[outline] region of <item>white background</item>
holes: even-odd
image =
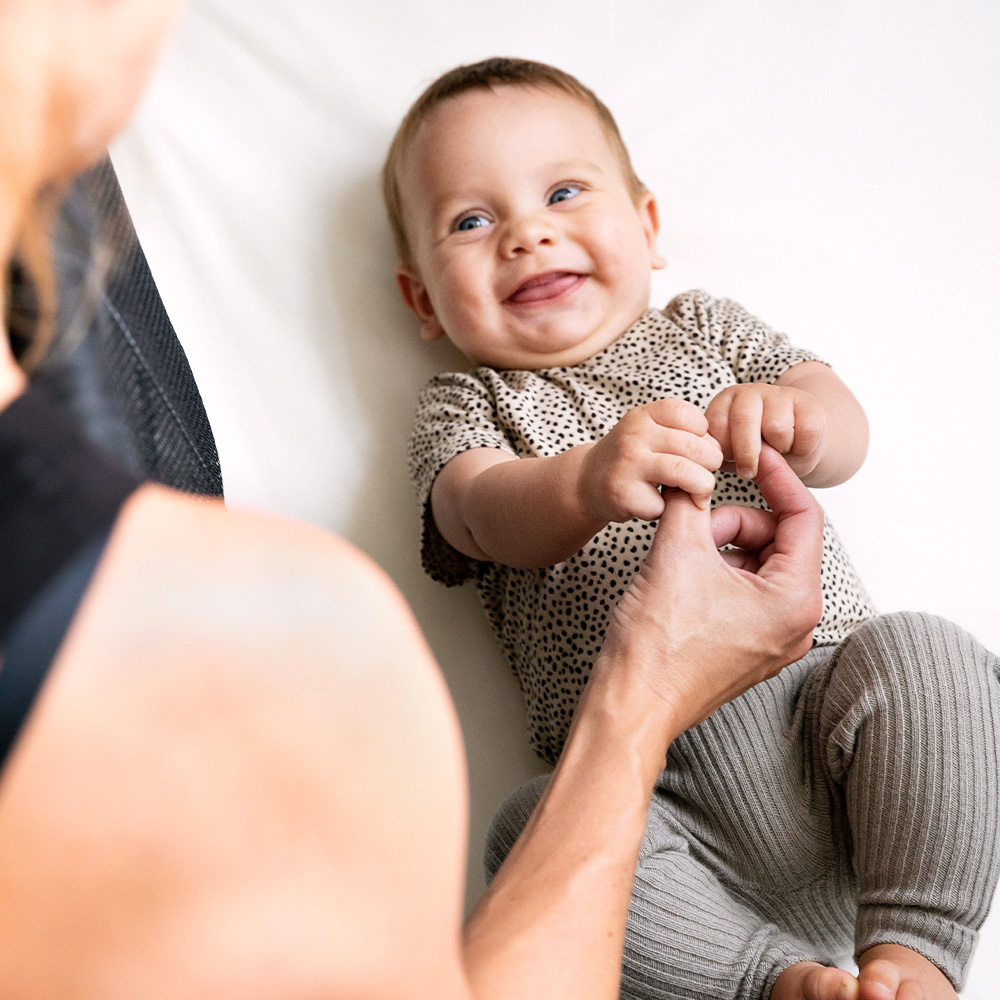
[[[447,590],[422,577],[417,553],[419,522],[403,461],[415,392],[431,373],[463,362],[445,345],[424,346],[395,291],[391,245],[378,196],[377,171],[396,122],[427,81],[454,64],[501,53],[552,61],[592,86],[616,114],[641,178],[658,194],[668,270],[655,278],[653,305],[693,286],[732,298],[831,361],[867,408],[873,433],[869,459],[854,480],[820,496],[879,606],[933,610],[963,623],[993,649],[1000,649],[1000,592],[994,562],[1000,505],[996,272],[1000,256],[1000,10],[992,0],[678,2],[523,0],[476,4],[463,0],[372,0],[351,6],[319,0],[194,0],[135,123],[113,150],[115,161],[156,279],[199,381],[217,438],[229,501],[299,516],[347,535],[389,570],[413,606],[451,684],[466,734],[472,790],[469,900],[481,891],[480,852],[488,818],[508,790],[541,767],[527,749],[519,696],[469,588]],[[993,999],[1000,926],[989,926],[967,997]]]

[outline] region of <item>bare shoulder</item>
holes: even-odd
[[[425,719],[451,730],[453,711],[441,674],[405,600],[385,572],[356,547],[320,528],[260,512],[227,509],[220,504],[154,487],[139,490],[123,510],[61,653],[75,660],[78,676],[103,677],[117,685],[149,687],[149,676],[158,676],[179,692],[189,687],[194,703],[212,706],[203,696],[206,683],[235,697],[286,699],[336,715],[366,706],[391,714],[407,698],[423,706]],[[143,676],[137,674],[135,663],[147,666]]]
[[[369,599],[378,590],[386,600],[396,595],[393,583],[371,559],[345,540],[316,526],[260,511],[226,507],[217,501],[183,494],[150,485],[137,492],[123,509],[108,552],[112,560],[120,555],[124,566],[131,556],[150,568],[149,560],[175,583],[174,573],[192,573],[189,584],[221,582],[239,588],[268,586],[276,588],[299,581],[323,588],[331,596],[347,595],[361,586]]]
[[[342,648],[354,636],[409,638],[416,642],[419,634],[405,601],[384,571],[352,544],[318,527],[262,512],[227,508],[220,503],[151,486],[140,490],[123,509],[92,587],[95,601],[107,594],[127,610],[137,628],[153,629],[160,620],[175,638],[189,628],[198,640],[212,634],[218,640],[282,641],[294,633],[302,654],[307,640],[335,634]]]
[[[275,969],[287,974],[286,995],[318,996],[344,989],[374,997],[415,997],[414,984],[442,983],[433,996],[461,996],[458,948],[465,834],[465,774],[460,730],[442,678],[405,603],[385,574],[353,546],[315,527],[145,487],[127,502],[8,769],[0,804],[0,959],[12,982],[38,982],[41,967],[64,979],[32,995],[88,997],[107,993],[73,992],[64,983],[130,983],[130,996],[271,996]],[[67,940],[85,942],[60,964],[43,960]],[[274,927],[294,927],[295,934],[274,934]]]

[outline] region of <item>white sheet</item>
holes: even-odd
[[[396,121],[424,83],[453,64],[500,53],[554,61],[594,87],[616,114],[641,176],[659,197],[668,270],[656,278],[654,304],[689,286],[731,296],[831,361],[865,404],[873,427],[867,466],[850,482],[820,496],[882,608],[924,608],[952,617],[1000,650],[999,589],[992,563],[1000,493],[996,376],[1000,357],[992,291],[1000,248],[1000,85],[997,8],[985,1],[799,4],[792,0],[631,2],[523,0],[477,6],[464,0],[374,0],[350,7],[321,0],[193,0],[172,49],[133,127],[114,149],[115,161],[153,270],[203,391],[219,445],[229,500],[301,516],[346,534],[389,570],[410,600],[449,678],[466,731],[472,792],[469,899],[480,892],[479,854],[488,818],[506,791],[539,768],[526,748],[516,686],[495,650],[471,591],[447,591],[422,577],[417,556],[418,517],[404,470],[404,448],[414,394],[429,373],[459,362],[446,346],[422,344],[394,289],[392,256],[375,177]],[[992,1000],[1000,926],[990,923],[966,998]]]

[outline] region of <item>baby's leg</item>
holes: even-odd
[[[621,997],[636,1000],[752,1000],[769,997],[782,971],[806,962],[814,970],[819,990],[811,1000],[853,1000],[854,976],[834,967],[825,968],[816,961],[820,949],[779,928],[775,923],[731,894],[708,867],[692,855],[688,842],[666,824],[659,824],[652,811],[647,840],[659,838],[654,851],[640,857],[628,919]],[[788,992],[787,997],[802,1000],[802,996]],[[832,966],[833,956],[820,956]]]
[[[650,807],[649,823],[640,856],[627,925],[621,996],[633,1000],[755,1000],[766,997],[780,972],[791,964],[817,957],[817,949],[783,930],[729,893],[707,866],[693,856],[683,828],[676,822],[667,799],[658,793]],[[545,776],[523,786],[506,802],[494,820],[487,843],[486,862],[488,879],[494,874],[513,845],[545,787]],[[811,995],[809,1000],[854,1000],[855,977],[836,969],[816,968],[824,990]]]
[[[980,927],[987,913],[998,879],[998,719],[1000,715],[1000,661],[970,636],[949,622],[925,615],[900,614],[881,617],[861,627],[810,680],[804,703],[820,741],[812,748],[832,784],[835,820],[849,829],[859,884],[856,954],[859,965],[860,1000],[951,999],[964,982]]]

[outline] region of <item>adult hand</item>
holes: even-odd
[[[592,679],[604,685],[615,676],[633,692],[637,689],[653,694],[652,705],[660,707],[664,748],[674,736],[708,717],[715,709],[807,653],[821,610],[820,570],[822,551],[823,513],[780,454],[767,445],[762,448],[756,482],[773,513],[742,507],[723,507],[709,515],[678,490],[669,492],[654,542],[642,569],[619,604]],[[721,555],[718,546],[737,545],[737,552]],[[652,711],[648,697],[643,711]]]

